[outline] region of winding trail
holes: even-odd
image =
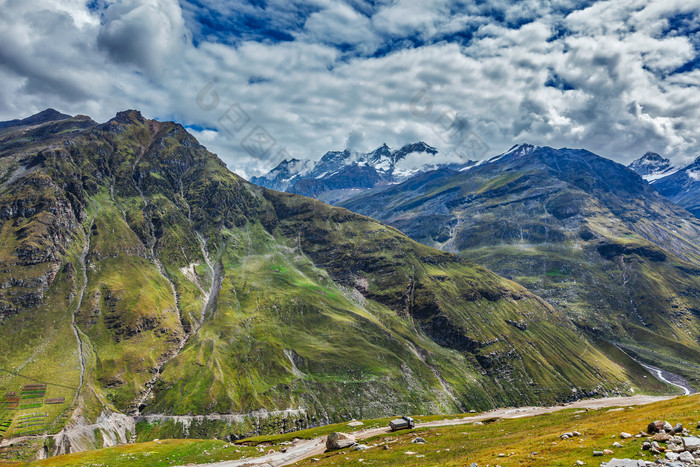
[[[83,277],[83,281],[76,306],[71,316],[71,326],[77,341],[78,347],[78,352],[80,364],[80,382],[71,406],[75,406],[84,385],[85,374],[86,370],[85,359],[83,349],[83,343],[79,329],[76,323],[76,317],[79,312],[82,305],[86,289],[88,284],[87,265],[86,259],[90,248],[91,232],[94,221],[93,217],[85,233],[84,247],[79,256],[79,260]]]
[[[423,428],[464,425],[492,418],[514,419],[545,414],[573,408],[590,409],[644,405],[671,399],[676,396],[651,396],[637,395],[628,397],[619,397],[583,400],[550,407],[533,407],[505,408],[497,409],[477,415],[460,418],[443,420],[416,424],[416,428]],[[293,464],[308,458],[320,455],[325,452],[325,435],[308,440],[297,440],[283,452],[279,451],[256,458],[251,458],[207,464],[199,464],[213,467],[235,467],[262,466],[279,467]],[[353,435],[358,441],[390,432],[389,427],[383,427],[354,432]]]

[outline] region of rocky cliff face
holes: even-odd
[[[79,415],[87,426],[99,422],[101,413],[184,416],[303,409],[307,424],[404,412],[445,412],[566,400],[586,394],[613,394],[637,388],[661,390],[634,362],[612,360],[562,313],[522,287],[460,257],[416,243],[395,229],[374,220],[295,195],[275,192],[248,183],[232,173],[178,124],[145,120],[137,111],[127,111],[102,125],[82,117],[8,129],[0,133],[1,225],[0,262],[4,319],[0,322],[0,387],[19,394],[27,377],[46,385],[40,396],[54,402],[43,406],[41,419],[27,429],[17,418],[34,410],[32,403],[19,401],[16,412],[0,412],[11,421],[5,436],[50,433]],[[157,427],[147,432],[160,437]]]

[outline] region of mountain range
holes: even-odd
[[[653,184],[657,191],[695,215],[700,218],[700,157],[696,158],[694,162],[684,167],[674,167],[669,160],[653,153],[647,153],[641,158],[633,162],[628,167],[638,173],[646,180]]]
[[[620,331],[629,342],[642,346],[646,335],[659,340],[655,350],[665,356],[671,347],[697,361],[698,222],[651,190],[635,173],[621,167],[622,178],[606,182],[587,176],[573,159],[562,166],[551,152],[521,147],[496,161],[460,172],[450,168],[420,173],[401,183],[363,191],[368,210],[351,200],[347,206],[388,220],[421,242],[458,253],[483,252],[459,255],[419,243],[397,229],[373,219],[299,195],[274,191],[249,183],[233,173],[179,124],[149,120],[133,109],[100,124],[85,116],[48,118],[5,124],[0,135],[0,387],[6,397],[0,411],[2,446],[22,435],[26,455],[49,455],[135,440],[174,437],[236,437],[247,434],[284,431],[347,419],[404,413],[445,413],[510,405],[551,403],[589,396],[670,390],[625,353],[604,339]],[[532,277],[549,280],[568,298],[580,271],[596,275],[595,305],[613,293],[621,310],[571,310],[570,302],[511,273],[520,260]],[[579,246],[574,261],[553,262],[537,252],[538,244],[548,248],[556,241]],[[642,305],[649,285],[667,290],[661,311]],[[493,251],[518,251],[510,267],[487,260]],[[552,176],[541,178],[527,163],[534,153],[544,157],[536,168]],[[468,257],[493,266],[525,287],[470,261]],[[386,148],[377,159],[396,162],[402,158]],[[601,170],[608,164],[586,154],[586,162]],[[553,167],[576,179],[569,188]],[[671,249],[662,249],[651,240],[665,238]],[[603,198],[576,198],[595,189]],[[495,217],[514,214],[516,223]],[[381,203],[387,203],[386,216],[377,211]],[[643,207],[653,219],[638,218]],[[627,204],[614,207],[619,193]]]
[[[587,335],[613,343],[638,359],[679,373],[697,385],[700,375],[698,338],[700,329],[700,220],[662,195],[632,170],[588,151],[520,145],[501,155],[463,171],[443,169],[420,174],[400,184],[371,190],[339,203],[344,207],[390,224],[421,243],[458,254],[524,286],[560,309]]]
[[[392,150],[385,144],[375,150],[368,153],[352,152],[348,150],[328,152],[317,161],[293,159],[283,161],[265,175],[251,178],[252,183],[279,191],[285,191],[311,197],[333,204],[353,196],[367,189],[399,183],[419,173],[446,167],[458,170],[474,165],[476,161],[464,160],[459,156],[437,157],[439,151],[423,142],[418,142],[405,145],[397,150]]]

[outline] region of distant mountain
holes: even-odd
[[[0,122],[0,129],[10,128],[10,127],[34,125],[40,124],[48,122],[68,119],[73,118],[69,115],[63,114],[53,109],[47,109],[24,119],[18,119]]]
[[[85,116],[8,129],[0,135],[0,336],[0,387],[8,400],[0,409],[4,439],[23,435],[22,452],[31,457],[128,441],[191,436],[226,439],[246,434],[287,431],[334,421],[408,413],[462,412],[500,406],[550,403],[588,396],[663,390],[663,385],[617,349],[584,334],[563,312],[520,286],[458,256],[422,245],[383,223],[305,197],[265,189],[238,178],[179,124],[145,119],[138,111],[127,111],[100,125]],[[457,222],[470,224],[486,244],[524,230],[552,240],[568,233],[553,220],[570,218],[570,209],[586,209],[573,194],[545,204],[554,219],[539,221],[526,202],[514,216],[492,223],[490,200],[513,201],[528,189],[522,175],[498,173],[479,192],[490,195],[477,210],[446,224],[460,231],[459,244],[477,243]],[[693,267],[627,232],[615,243],[590,233],[592,252],[613,271],[639,251],[643,262],[667,254],[666,269]],[[699,288],[691,280],[685,288],[672,283],[666,305],[677,305],[676,315],[657,310],[658,321],[675,330],[679,349],[692,349],[696,320],[685,308]],[[365,166],[384,176],[409,156],[383,148],[346,164],[348,153],[329,154],[311,173]],[[616,176],[610,181],[643,190],[646,184],[625,168],[629,181]],[[632,265],[624,286],[647,294]],[[447,199],[435,216],[444,216],[459,205]],[[405,154],[432,154],[427,146],[405,149]],[[571,242],[590,235],[572,225]],[[678,230],[677,243],[690,227],[668,225]],[[569,274],[551,263],[543,271]],[[413,198],[415,208],[428,209],[423,199]],[[656,326],[657,320],[643,309],[638,312]],[[424,222],[428,237],[439,226]],[[442,192],[456,194],[454,187],[443,185]],[[578,166],[572,175],[588,177]],[[550,185],[537,183],[534,192]]]
[[[695,193],[698,163],[650,185],[632,170],[588,151],[519,145],[485,163],[461,172],[445,169],[419,174],[400,184],[373,189],[340,203],[342,207],[373,217],[396,227],[421,243],[459,254],[521,284],[559,307],[587,333],[614,342],[639,358],[688,376],[696,386],[700,385],[700,365],[700,357],[700,221],[658,193],[654,187],[664,189],[667,182],[681,179],[681,202]],[[649,154],[645,159],[651,174],[663,169],[664,161]]]
[[[279,165],[263,176],[251,178],[251,182],[266,188],[309,196],[333,204],[368,189],[401,182],[418,173],[445,167],[460,169],[474,165],[476,161],[465,161],[455,157],[442,158],[436,149],[422,142],[405,145],[397,150],[392,150],[385,144],[370,153],[354,153],[347,150],[327,152],[318,162],[294,159],[282,161]]]
[[[686,209],[700,219],[700,156],[693,163],[686,167],[662,178],[654,182],[653,186],[662,194]]]
[[[647,152],[640,158],[631,163],[628,167],[629,168],[637,173],[647,181],[652,182],[659,179],[676,172],[678,170],[671,164],[670,160],[662,157],[658,154],[651,152]]]

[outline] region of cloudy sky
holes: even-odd
[[[651,149],[681,164],[700,154],[700,0],[493,0],[306,0],[0,0],[0,120],[27,116],[50,106],[70,114],[86,114],[105,122],[121,109],[137,108],[147,117],[181,122],[240,175],[251,176],[267,170],[285,157],[316,158],[331,149],[371,150],[385,142],[393,147],[422,139],[445,153],[487,147],[490,157],[518,143],[586,148],[625,163]]]

